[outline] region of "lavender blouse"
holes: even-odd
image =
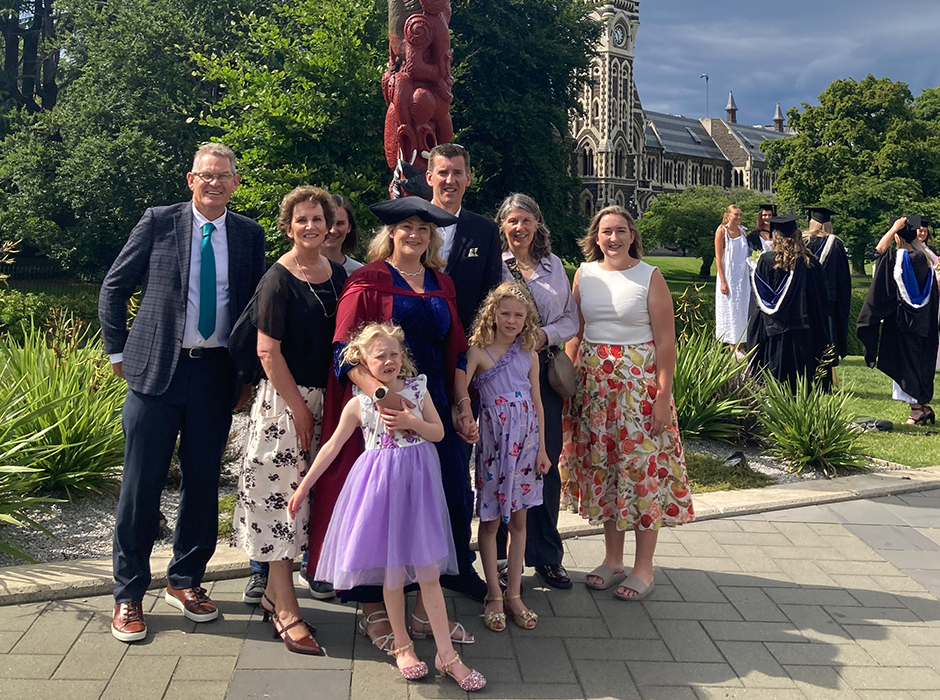
[[[549,345],[554,346],[561,345],[577,334],[579,323],[576,303],[571,293],[571,288],[562,262],[556,255],[550,254],[540,261],[527,282],[544,324],[541,329],[546,333]],[[514,256],[508,251],[503,253],[503,282],[511,282],[515,279],[504,262]]]

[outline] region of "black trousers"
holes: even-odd
[[[549,385],[547,375],[547,351],[542,351],[539,355],[540,367],[539,380],[545,423],[544,427],[546,451],[552,466],[547,474],[543,476],[543,505],[528,509],[525,566],[542,566],[561,565],[563,556],[563,546],[557,527],[561,490],[561,484],[558,463],[562,445],[562,412],[563,400]],[[505,559],[508,531],[505,524],[500,524],[497,534],[497,558]]]
[[[232,419],[231,414],[234,393],[235,369],[227,352],[221,352],[202,359],[192,359],[184,351],[180,357],[172,380],[166,392],[156,397],[128,390],[124,406],[122,423],[126,442],[124,467],[113,541],[114,598],[117,603],[141,601],[151,581],[150,556],[157,535],[160,502],[177,436],[181,478],[178,517],[174,534],[173,555],[168,568],[169,585],[176,589],[200,586],[208,562],[214,552],[218,535],[218,488],[221,462]]]

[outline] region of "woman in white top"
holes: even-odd
[[[323,254],[329,259],[341,265],[349,276],[358,268],[363,267],[362,263],[348,256],[357,250],[358,244],[358,229],[350,200],[343,195],[333,194],[331,198],[335,208],[335,219],[323,243]]]
[[[577,392],[566,403],[563,421],[564,445],[560,463],[565,503],[595,524],[603,522],[606,552],[603,563],[587,576],[587,586],[603,590],[622,580],[614,596],[636,602],[653,590],[653,559],[659,527],[689,523],[694,517],[672,394],[676,357],[674,314],[670,292],[659,270],[641,261],[642,245],[634,220],[626,209],[612,205],[598,213],[580,244],[588,262],[582,264],[574,277],[573,294],[579,308],[580,329],[567,349],[577,369]],[[636,554],[633,568],[626,580],[623,562],[625,529],[636,531]]]
[[[716,303],[716,336],[718,340],[736,347],[742,340],[747,327],[750,292],[750,280],[748,262],[750,251],[745,228],[741,226],[742,212],[738,206],[730,205],[725,212],[722,223],[717,229],[715,235],[715,256],[717,272]]]

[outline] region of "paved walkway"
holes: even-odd
[[[479,639],[463,651],[466,659],[486,675],[490,683],[482,698],[637,698],[699,700],[843,698],[929,700],[940,695],[940,490],[702,522],[662,533],[657,554],[657,589],[646,602],[626,603],[576,584],[572,591],[543,590],[534,577],[525,577],[527,603],[541,615],[537,630],[526,632],[511,625],[505,634],[492,634],[482,628],[479,606],[463,598],[448,598],[450,609]],[[221,620],[203,625],[189,623],[153,593],[146,600],[150,636],[145,642],[124,646],[109,635],[111,598],[104,596],[0,607],[0,698],[226,699],[315,697],[319,700],[403,700],[467,697],[453,682],[436,678],[407,685],[388,659],[355,634],[355,609],[301,598],[308,619],[319,628],[317,637],[328,653],[324,658],[290,655],[250,607],[240,602],[244,578],[211,584],[211,595],[222,611]],[[578,581],[602,559],[603,538],[593,536],[566,540],[566,565]],[[417,642],[419,654],[429,662],[434,656],[430,642]]]

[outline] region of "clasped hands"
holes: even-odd
[[[375,403],[380,410],[380,416],[388,432],[406,430],[411,428],[412,422],[417,416],[410,410],[416,407],[413,403],[394,392],[391,392]],[[476,443],[479,437],[478,428],[468,407],[465,413],[461,414],[456,406],[452,406],[452,422],[459,437],[470,445]]]

